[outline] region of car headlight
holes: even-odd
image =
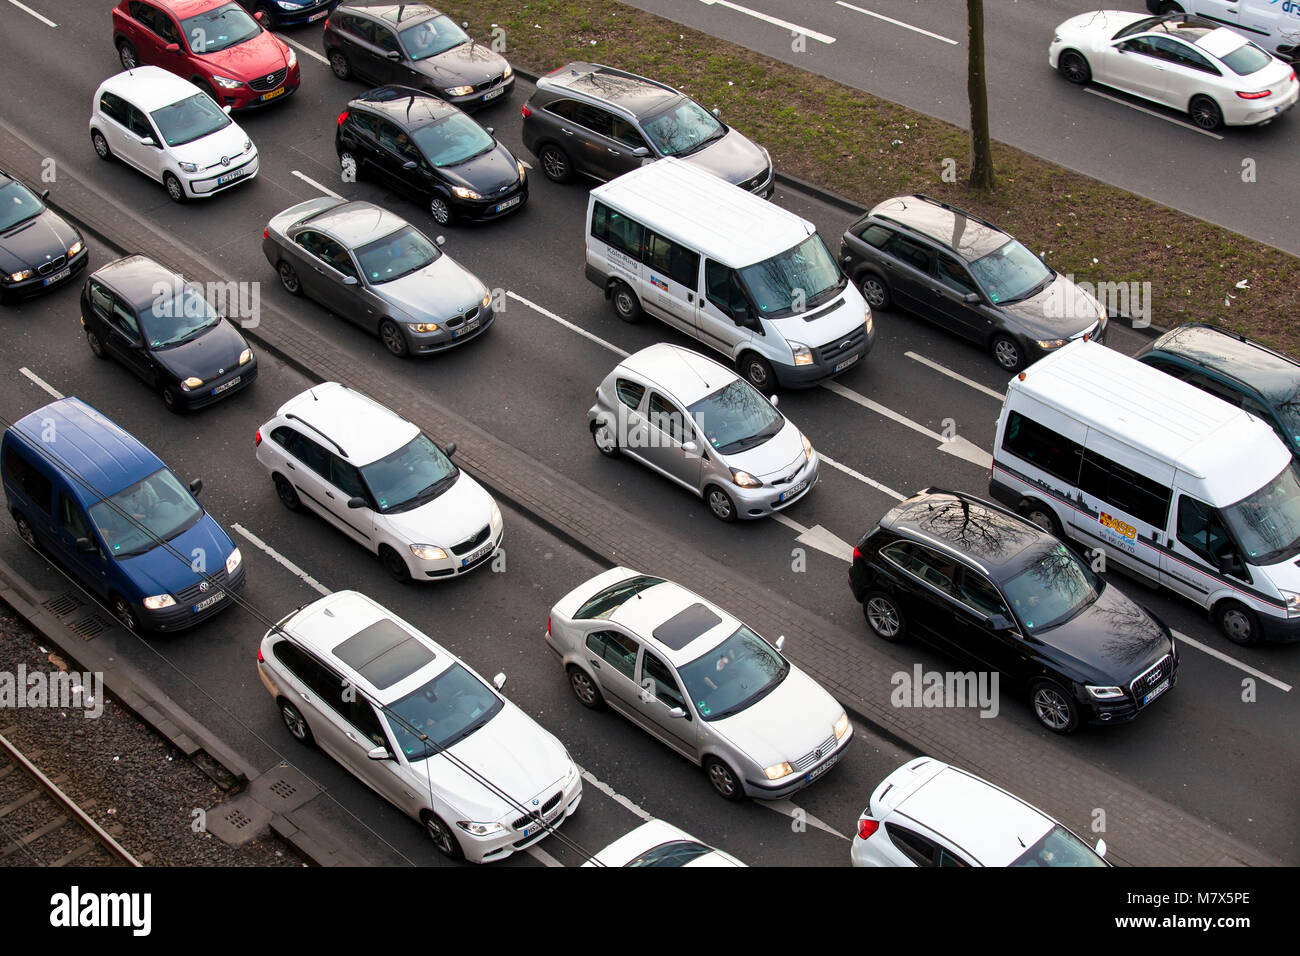
[[[502,515],[498,505],[494,501],[491,514],[491,526],[494,531],[498,530],[502,527],[503,521]]]
[[[452,188],[453,193],[460,198],[465,199],[477,199],[481,198],[480,194],[470,188],[457,186]]]
[[[226,569],[228,575],[233,575],[242,562],[242,554],[237,546],[227,558],[225,563]]]
[[[762,482],[747,472],[732,468],[731,472],[733,476],[733,480],[738,486],[746,488],[757,488],[762,486]]]
[[[512,76],[514,71],[511,66],[507,64],[503,72],[503,79],[508,79]]]
[[[296,66],[297,62],[296,52],[290,47],[288,50],[287,68],[291,70]]]
[[[1300,594],[1284,591],[1280,591],[1281,595],[1284,599],[1286,604],[1286,613],[1288,617],[1300,615]]]
[[[439,328],[438,323],[408,323],[408,327],[412,332],[423,333],[436,332]]]
[[[486,836],[501,831],[503,828],[501,824],[496,822],[486,823],[482,823],[467,821],[457,821],[457,825],[466,831],[476,836]]]
[[[446,94],[452,96],[459,96],[468,95],[473,92],[473,87],[468,85],[447,88],[445,91]]]
[[[170,593],[152,596],[148,596],[143,599],[143,603],[144,607],[150,610],[157,610],[173,606],[177,603],[174,598]]]
[[[246,140],[243,146],[243,151],[248,152],[252,147],[252,143],[251,138]]]
[[[178,162],[178,166],[182,172],[193,173],[197,172],[198,168],[197,164],[186,162]]]
[[[873,316],[870,308],[868,305],[865,309],[865,318],[864,322],[865,326],[865,331],[868,336],[873,332]]]
[[[182,389],[189,390],[200,387],[203,383],[201,379],[196,377],[191,376],[182,381],[181,384]]]
[[[782,762],[775,765],[765,768],[764,772],[766,777],[770,780],[776,780],[789,775],[793,772],[789,762]]]
[[[850,726],[850,722],[846,712],[843,712],[834,725],[834,731],[837,739],[842,739],[849,730]]]
[[[806,436],[801,434],[801,439],[806,460],[811,459],[813,452],[813,447],[811,442]]]
[[[811,351],[807,346],[792,341],[790,344],[792,348],[794,361],[794,365],[799,366],[808,365],[813,363],[813,356]]]
[[[251,348],[245,348],[241,353],[238,360],[238,364],[242,366],[249,363],[252,359],[253,355]]]
[[[521,181],[526,178],[526,167],[522,160],[516,160],[517,168]]]
[[[294,3],[289,0],[277,0],[277,5],[281,8],[285,10],[291,11],[296,9],[300,9],[299,5]]]
[[[82,240],[78,240],[68,249],[67,256],[72,257],[80,253],[84,247],[84,243]]]
[[[446,552],[441,548],[436,546],[420,544],[413,544],[409,546],[412,554],[423,560],[443,560],[447,558]]]
[[[1094,699],[1111,699],[1123,697],[1124,693],[1123,689],[1117,686],[1101,686],[1085,685],[1088,692]]]
[[[1066,339],[1051,339],[1049,340],[1037,340],[1036,343],[1039,347],[1045,350],[1049,350],[1061,347],[1066,344]]]
[[[240,81],[235,79],[214,75],[212,79],[214,83],[224,89],[236,89],[244,84]]]
[[[12,282],[20,282],[30,278],[36,274],[34,270],[28,269],[10,274],[7,278]]]
[[[486,289],[480,303],[481,308],[486,308],[490,305],[491,299],[491,291]]]

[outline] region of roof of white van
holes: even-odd
[[[724,264],[737,268],[757,263],[788,250],[816,231],[810,222],[686,162],[668,156],[624,174],[592,190],[592,195],[653,229],[689,242],[697,251]]]
[[[1271,478],[1285,466],[1291,454],[1267,424],[1230,404],[1168,374],[1097,343],[1077,341],[1038,361],[1010,383],[1011,389],[1022,392],[1167,463],[1203,480],[1213,474],[1215,499],[1226,503],[1238,500],[1261,486],[1260,475],[1266,471]],[[1253,461],[1261,470],[1231,469],[1215,469],[1216,463]]]

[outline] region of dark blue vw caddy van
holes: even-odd
[[[183,484],[152,451],[101,413],[73,396],[37,409],[5,430],[0,446],[0,472],[9,510],[24,541],[51,555],[83,585],[106,603],[126,629],[165,632],[181,631],[212,616],[233,603],[228,593],[240,590],[246,580],[240,552],[229,536],[194,498],[202,483]]]

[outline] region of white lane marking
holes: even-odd
[[[832,467],[870,486],[887,494],[900,501],[905,500],[905,496],[883,484],[878,482],[839,462],[834,460],[819,452],[821,460]]]
[[[817,828],[849,842],[849,837],[830,826],[812,814],[787,799],[773,801],[755,800],[757,804],[796,820],[801,820]]]
[[[22,367],[19,371],[24,376],[51,395],[56,399],[61,399],[65,397],[41,378],[26,367]]]
[[[276,33],[277,37],[293,47],[300,52],[324,64],[329,65],[328,59],[321,54],[310,49],[282,34]],[[14,3],[14,0],[9,1]]]
[[[539,861],[545,866],[563,868],[563,864],[544,850],[537,846],[526,848],[525,852]]]
[[[908,351],[905,356],[926,366],[946,376],[962,383],[999,401],[1005,401],[1006,395],[972,380],[926,357],[914,352]]]
[[[958,41],[946,37],[881,14],[857,6],[840,0],[836,0],[837,5],[842,7],[892,24],[952,45],[958,45]]]
[[[573,323],[519,295],[512,291],[507,290],[506,295],[520,302],[531,309],[582,336],[600,345],[623,358],[629,357],[629,353]]]
[[[853,559],[853,546],[819,524],[808,529],[783,513],[775,513],[771,517],[779,523],[795,531],[797,535],[796,542],[809,546],[835,557],[850,563]]]
[[[1285,692],[1289,692],[1293,689],[1291,685],[1264,673],[1214,648],[1197,641],[1178,631],[1172,631],[1177,642],[1187,644],[1209,655],[1243,671]]]
[[[859,393],[836,382],[827,382],[821,386],[828,390],[911,429],[939,443],[940,451],[971,462],[983,468],[992,468],[992,455],[961,436],[955,436],[949,439],[891,409],[864,396]]]
[[[342,199],[342,196],[319,183],[297,170],[292,170],[292,175],[296,177],[322,192],[332,197]]]
[[[8,0],[12,5],[27,13],[52,28],[57,28],[58,24],[17,0]]]
[[[580,769],[582,778],[592,786],[643,820],[649,822],[655,819],[651,814],[629,799],[616,792],[611,786],[598,779],[589,771],[585,769]]]
[[[798,25],[740,5],[726,0],[699,0],[706,5],[718,5],[755,18],[798,34],[802,34],[808,37],[828,45],[835,42],[836,38]]]
[[[313,577],[297,565],[285,557],[240,524],[236,523],[229,526],[235,531],[318,592],[323,595],[329,595],[331,592]]]
[[[1087,86],[1085,92],[1158,118],[1177,126],[1199,133],[1218,140],[1223,140],[1223,136],[1210,131],[1204,130],[1194,125],[1166,115]]]

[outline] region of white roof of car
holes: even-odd
[[[623,867],[650,850],[667,843],[681,841],[707,845],[678,828],[662,820],[652,819],[631,831],[603,849],[583,866]],[[711,847],[710,852],[695,857],[682,866],[686,867],[736,867],[745,865],[729,855]]]
[[[677,667],[696,659],[734,633],[741,624],[736,618],[687,589],[671,581],[664,581],[626,600],[609,618],[640,637],[666,659],[672,666]],[[673,649],[654,637],[654,630],[694,604],[701,604],[720,619],[719,623],[704,631],[678,649]]]
[[[1220,58],[1229,54],[1243,46],[1248,42],[1247,38],[1232,30],[1224,27],[1220,27],[1205,34],[1196,41],[1195,45],[1212,55]]]
[[[310,388],[284,404],[276,414],[281,417],[292,414],[335,442],[349,462],[359,466],[370,464],[400,448],[419,434],[419,429],[413,424],[361,393],[335,382],[328,382]],[[320,437],[309,433],[313,439]]]
[[[108,91],[125,98],[128,102],[147,113],[190,97],[201,91],[190,82],[158,66],[146,65],[114,75],[101,83],[100,92]]]
[[[688,406],[717,391],[739,378],[735,372],[715,361],[689,349],[665,343],[659,343],[643,349],[623,360],[618,368],[627,370],[645,379],[653,387],[657,386],[679,401]]]
[[[592,190],[592,196],[655,231],[684,242],[707,257],[736,268],[752,265],[788,250],[816,232],[814,226],[806,220],[690,164],[669,156],[624,174]]]

